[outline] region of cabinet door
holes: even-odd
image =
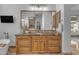
[[[59,40],[57,40],[49,39],[48,42],[48,46],[60,46],[60,44]]]
[[[32,40],[32,52],[39,52],[39,47],[40,49],[39,44],[39,40]]]
[[[47,43],[48,48],[48,52],[60,52],[60,44],[58,40],[48,40],[48,45]]]
[[[33,36],[32,43],[32,52],[41,53],[45,52],[45,43],[46,43],[44,39],[44,37],[40,36]]]
[[[30,53],[31,51],[31,37],[29,36],[21,36],[17,38],[17,43],[18,55],[20,53],[21,54]]]
[[[30,47],[31,45],[31,39],[19,39],[18,42],[19,47],[22,47],[20,46],[25,47]]]
[[[53,46],[48,46],[48,52],[51,53],[59,53],[60,52],[60,48],[56,46],[55,47]]]
[[[46,40],[40,40],[40,52],[46,52],[46,46],[45,46],[46,44]]]
[[[47,42],[47,51],[50,52],[60,52],[60,39],[57,37],[56,36],[54,37],[49,36]]]

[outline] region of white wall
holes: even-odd
[[[12,5],[6,4],[2,4],[4,5],[0,5],[0,15],[12,15],[14,18],[14,23],[0,23],[0,39],[4,39],[4,35],[3,32],[8,32],[9,34],[10,39],[11,41],[10,45],[15,45],[16,41],[15,34],[20,33],[20,10],[23,10],[21,9],[26,10],[24,6],[25,6],[25,5],[18,5],[14,4],[16,5],[10,4]],[[27,4],[26,7],[28,10],[27,6]]]
[[[3,32],[8,32],[9,34],[10,39],[11,41],[11,45],[16,45],[14,44],[15,42],[15,34],[19,33],[20,31],[20,21],[19,23],[20,19],[20,12],[16,6],[17,5],[0,5],[0,15],[12,15],[14,18],[14,23],[0,23],[0,39],[4,39],[4,35]]]
[[[69,8],[71,7],[68,5],[64,5],[64,23],[63,28],[64,32],[63,30],[64,39],[65,39],[63,43],[65,46],[62,47],[66,48],[64,50],[64,52],[71,52],[71,45],[70,47],[71,43],[71,37],[70,32],[71,34],[71,27],[70,18],[70,14],[71,13],[67,12],[71,10]]]
[[[56,5],[56,10],[61,10],[61,26],[62,26],[64,27],[61,27],[62,37],[62,52],[64,53],[68,53],[66,52],[71,53],[70,40],[71,42],[70,33],[70,14],[68,13],[69,9],[68,11],[69,8],[68,7],[67,9],[68,5],[67,5],[60,4]]]

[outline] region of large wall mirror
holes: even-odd
[[[21,29],[24,30],[56,30],[56,29],[58,25],[56,23],[60,21],[58,20],[56,20],[59,16],[58,12],[57,14],[56,11],[23,11],[25,10],[21,11]]]

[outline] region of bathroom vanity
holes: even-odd
[[[55,29],[58,29],[58,26],[60,22],[60,10],[59,12],[53,11],[21,11],[21,34],[16,34],[16,53],[19,54],[31,54],[36,53],[37,54],[42,53],[46,54],[51,53],[60,53],[61,51],[61,34]]]
[[[51,35],[47,34],[40,34],[42,35],[38,34],[17,34],[16,37],[16,53],[19,54],[30,54],[31,52],[31,54],[35,53],[39,54],[40,53],[60,53],[61,51],[61,35],[55,35],[49,34]]]

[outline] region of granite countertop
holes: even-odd
[[[20,34],[16,34],[16,36],[19,35],[36,35],[34,36],[42,35],[48,35],[53,36],[58,35],[60,34],[55,33],[49,34],[51,33],[26,33],[28,34],[18,33]]]

